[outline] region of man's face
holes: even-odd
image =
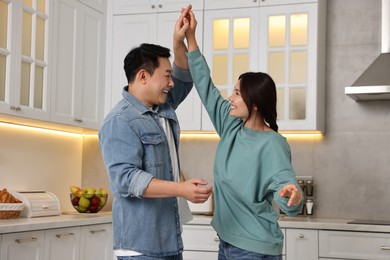
[[[156,105],[160,105],[166,103],[168,93],[174,85],[172,78],[172,69],[171,64],[168,58],[159,58],[159,67],[155,69],[153,75],[146,73],[147,83],[144,87],[144,102],[148,107],[152,107]]]

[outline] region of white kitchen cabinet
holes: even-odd
[[[80,251],[80,259],[85,260],[102,260],[113,259],[112,236],[112,224],[98,224],[100,225],[81,226]]]
[[[1,18],[0,43],[0,113],[42,120],[48,120],[50,116],[50,97],[51,75],[50,53],[52,45],[53,1],[49,0],[45,1],[28,1],[10,0],[0,2],[0,11],[3,17]]]
[[[158,13],[140,14],[116,15],[113,17],[112,28],[113,33],[110,50],[112,57],[112,69],[107,73],[111,76],[110,91],[106,94],[112,97],[109,101],[111,105],[107,107],[106,114],[122,97],[122,88],[127,85],[127,81],[123,67],[123,61],[128,52],[133,48],[138,46],[142,43],[154,43],[169,48],[173,57],[172,45],[172,41],[174,26],[176,21],[180,15],[180,12],[172,12],[170,13]],[[179,107],[176,111],[180,124],[182,130],[200,130],[201,110],[201,102],[194,88],[186,99]],[[199,29],[203,26],[202,12],[196,12]],[[200,44],[202,37],[202,32],[198,29],[197,34]]]
[[[83,258],[79,258],[80,254],[80,227],[71,227],[69,228],[64,228],[48,230],[45,231],[45,240],[44,255],[44,259],[69,260],[77,260]]]
[[[237,8],[254,7],[258,7],[260,4],[261,0],[239,0],[241,1],[233,0],[205,0],[204,5],[204,9],[207,10],[211,10],[216,9],[216,10],[232,8]]]
[[[286,258],[289,260],[311,260],[318,259],[318,230],[300,229],[286,229],[286,235],[285,239],[286,247]]]
[[[51,121],[64,124],[87,128],[98,129],[102,120],[104,111],[104,73],[105,29],[104,14],[100,13],[93,9],[75,0],[61,0],[57,2],[56,10],[56,15],[54,53],[53,61],[54,67],[54,74],[52,94]]]
[[[201,259],[206,260],[217,259],[218,254],[219,238],[213,228],[209,225],[183,225],[183,231],[182,236],[184,247],[184,251],[183,255],[184,259],[194,260]]]
[[[192,4],[192,10],[203,10],[203,0],[143,0],[134,0],[130,1],[126,0],[114,0],[114,6],[113,10],[114,14],[133,14],[157,12],[179,12],[182,7],[186,7],[188,4]]]
[[[325,52],[325,18],[326,10],[325,1],[321,0],[310,3],[299,1],[263,1],[258,7],[211,10],[204,10],[204,42],[209,43],[204,45],[204,54],[211,70],[213,81],[226,99],[231,94],[240,74],[247,71],[262,71],[267,73],[274,79],[277,88],[278,120],[279,130],[324,132],[324,102]],[[202,111],[202,130],[213,130],[213,126]],[[206,0],[205,6],[207,9],[208,1]]]
[[[259,70],[267,72],[274,80],[277,88],[278,110],[278,123],[280,130],[317,131],[324,132],[325,76],[325,18],[326,10],[325,1],[320,1],[314,3],[270,6],[260,7],[259,34]]]
[[[2,235],[1,246],[1,260],[44,260],[44,246],[45,240],[44,235],[44,231],[32,231],[30,232],[25,232],[4,234]]]
[[[319,242],[320,246],[319,251],[319,255],[321,258],[332,259],[339,259],[337,258],[356,260],[373,260],[390,259],[390,233],[357,232],[335,231],[319,230]]]

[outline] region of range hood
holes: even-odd
[[[390,0],[382,0],[382,43],[382,52],[352,85],[345,87],[345,94],[357,101],[382,100],[390,100]]]

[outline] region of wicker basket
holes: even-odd
[[[0,219],[12,219],[19,218],[20,214],[24,207],[24,204],[22,203],[0,203]]]

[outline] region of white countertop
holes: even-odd
[[[0,234],[18,232],[19,232],[48,229],[58,228],[62,228],[74,226],[94,225],[95,224],[112,223],[112,218],[111,211],[101,211],[101,212],[92,214],[92,213],[64,212],[63,214],[56,216],[50,216],[29,218],[7,219],[0,219]]]
[[[279,224],[281,228],[311,229],[324,230],[332,230],[351,231],[374,232],[379,232],[390,233],[390,225],[378,225],[356,224],[347,224],[354,219],[337,219],[329,218],[307,217],[302,216],[296,217],[289,217],[281,216],[279,220]],[[206,225],[210,224],[211,216],[194,215],[194,219],[187,224],[202,225]]]

